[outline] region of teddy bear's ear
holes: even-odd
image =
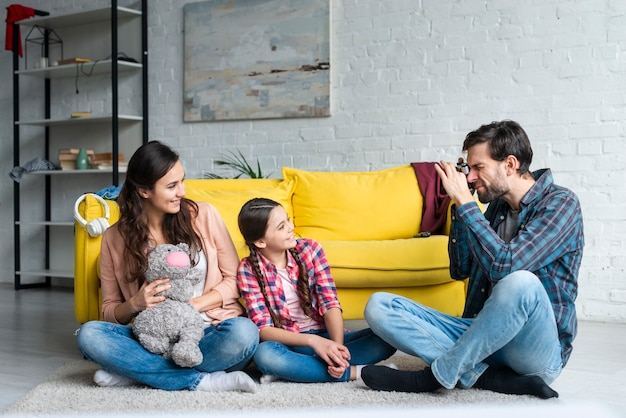
[[[178,248],[187,253],[189,253],[189,245],[185,243],[179,243],[177,246]]]

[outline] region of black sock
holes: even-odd
[[[386,391],[412,392],[416,393],[427,392],[433,392],[443,386],[436,380],[429,367],[419,371],[401,371],[383,366],[365,366],[361,372],[361,376],[366,385],[372,389]]]
[[[523,395],[532,395],[544,399],[554,398],[558,397],[558,393],[552,389],[538,376],[525,376],[519,375],[509,368],[504,367],[502,368],[489,367],[479,378],[474,385],[475,388],[490,390],[496,392],[508,394]]]

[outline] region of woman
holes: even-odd
[[[376,363],[391,356],[396,350],[377,336],[369,329],[353,332],[345,331],[340,303],[337,297],[336,289],[324,251],[317,241],[294,238],[294,226],[281,205],[271,199],[257,198],[249,201],[241,209],[238,220],[240,230],[250,250],[250,255],[242,260],[239,267],[237,281],[250,318],[259,327],[261,342],[254,356],[254,363],[263,374],[261,384],[278,379],[300,382],[324,382],[357,380],[364,365]]]
[[[185,198],[184,170],[176,152],[160,142],[152,141],[141,146],[129,161],[125,182],[117,199],[120,209],[120,220],[105,232],[102,240],[100,266],[103,317],[105,321],[93,321],[83,324],[78,335],[78,345],[84,356],[102,367],[93,378],[99,386],[121,386],[138,382],[163,390],[180,390],[221,391],[238,390],[252,392],[256,391],[256,384],[242,369],[248,365],[258,344],[258,330],[250,320],[242,316],[243,309],[237,300],[236,274],[238,259],[234,245],[224,224],[216,209],[208,203],[197,203]],[[157,294],[171,287],[166,277],[148,284],[143,277],[147,264],[147,253],[160,243],[188,243],[195,269],[201,269],[205,274],[205,281],[196,288],[195,297],[188,302],[204,316],[206,327],[200,346],[203,356],[203,362],[194,368],[181,368],[171,361],[144,349],[134,336],[129,324],[138,313],[163,301],[164,297]]]

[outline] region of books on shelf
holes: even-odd
[[[64,59],[59,61],[57,65],[65,65],[77,63],[87,63],[93,61],[90,59],[77,57],[73,57],[73,58]]]
[[[62,170],[72,170],[76,169],[76,162],[80,149],[81,148],[60,148],[58,154],[58,159]],[[93,160],[95,154],[93,149],[87,149],[88,160],[91,161]]]
[[[58,154],[59,160],[73,160],[75,161],[77,157],[80,150],[80,148],[61,148],[63,149],[59,149],[59,153]],[[93,149],[87,149],[87,154],[89,158],[93,158],[95,154]]]
[[[74,111],[76,112],[71,112],[70,117],[72,118],[76,118],[87,117],[91,116],[91,112],[87,111]]]
[[[90,160],[90,167],[104,170],[107,169],[112,169],[113,163],[113,153],[95,153],[93,160]],[[118,168],[122,168],[126,167],[126,163],[124,161],[124,156],[122,153],[118,153]]]
[[[113,163],[113,153],[95,153],[93,149],[86,149],[89,163],[89,168],[105,170],[112,169]],[[59,149],[58,158],[62,170],[72,170],[76,169],[76,161],[80,148],[64,148]],[[124,160],[124,156],[122,153],[118,153],[118,169],[126,168],[127,164]]]
[[[111,170],[113,167],[112,161],[108,163],[101,163],[95,166],[92,167],[101,170]],[[127,163],[125,162],[118,162],[118,169],[126,169],[127,167]]]

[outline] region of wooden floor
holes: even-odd
[[[8,284],[0,284],[0,412],[6,408],[38,384],[45,380],[50,374],[65,362],[83,358],[76,346],[74,332],[78,327],[73,311],[73,292],[69,289],[58,288],[48,289],[31,289],[16,291]],[[604,404],[621,416],[626,416],[626,324],[613,324],[582,321],[571,359],[567,367],[552,387],[560,393],[560,401],[567,404],[588,401]]]

